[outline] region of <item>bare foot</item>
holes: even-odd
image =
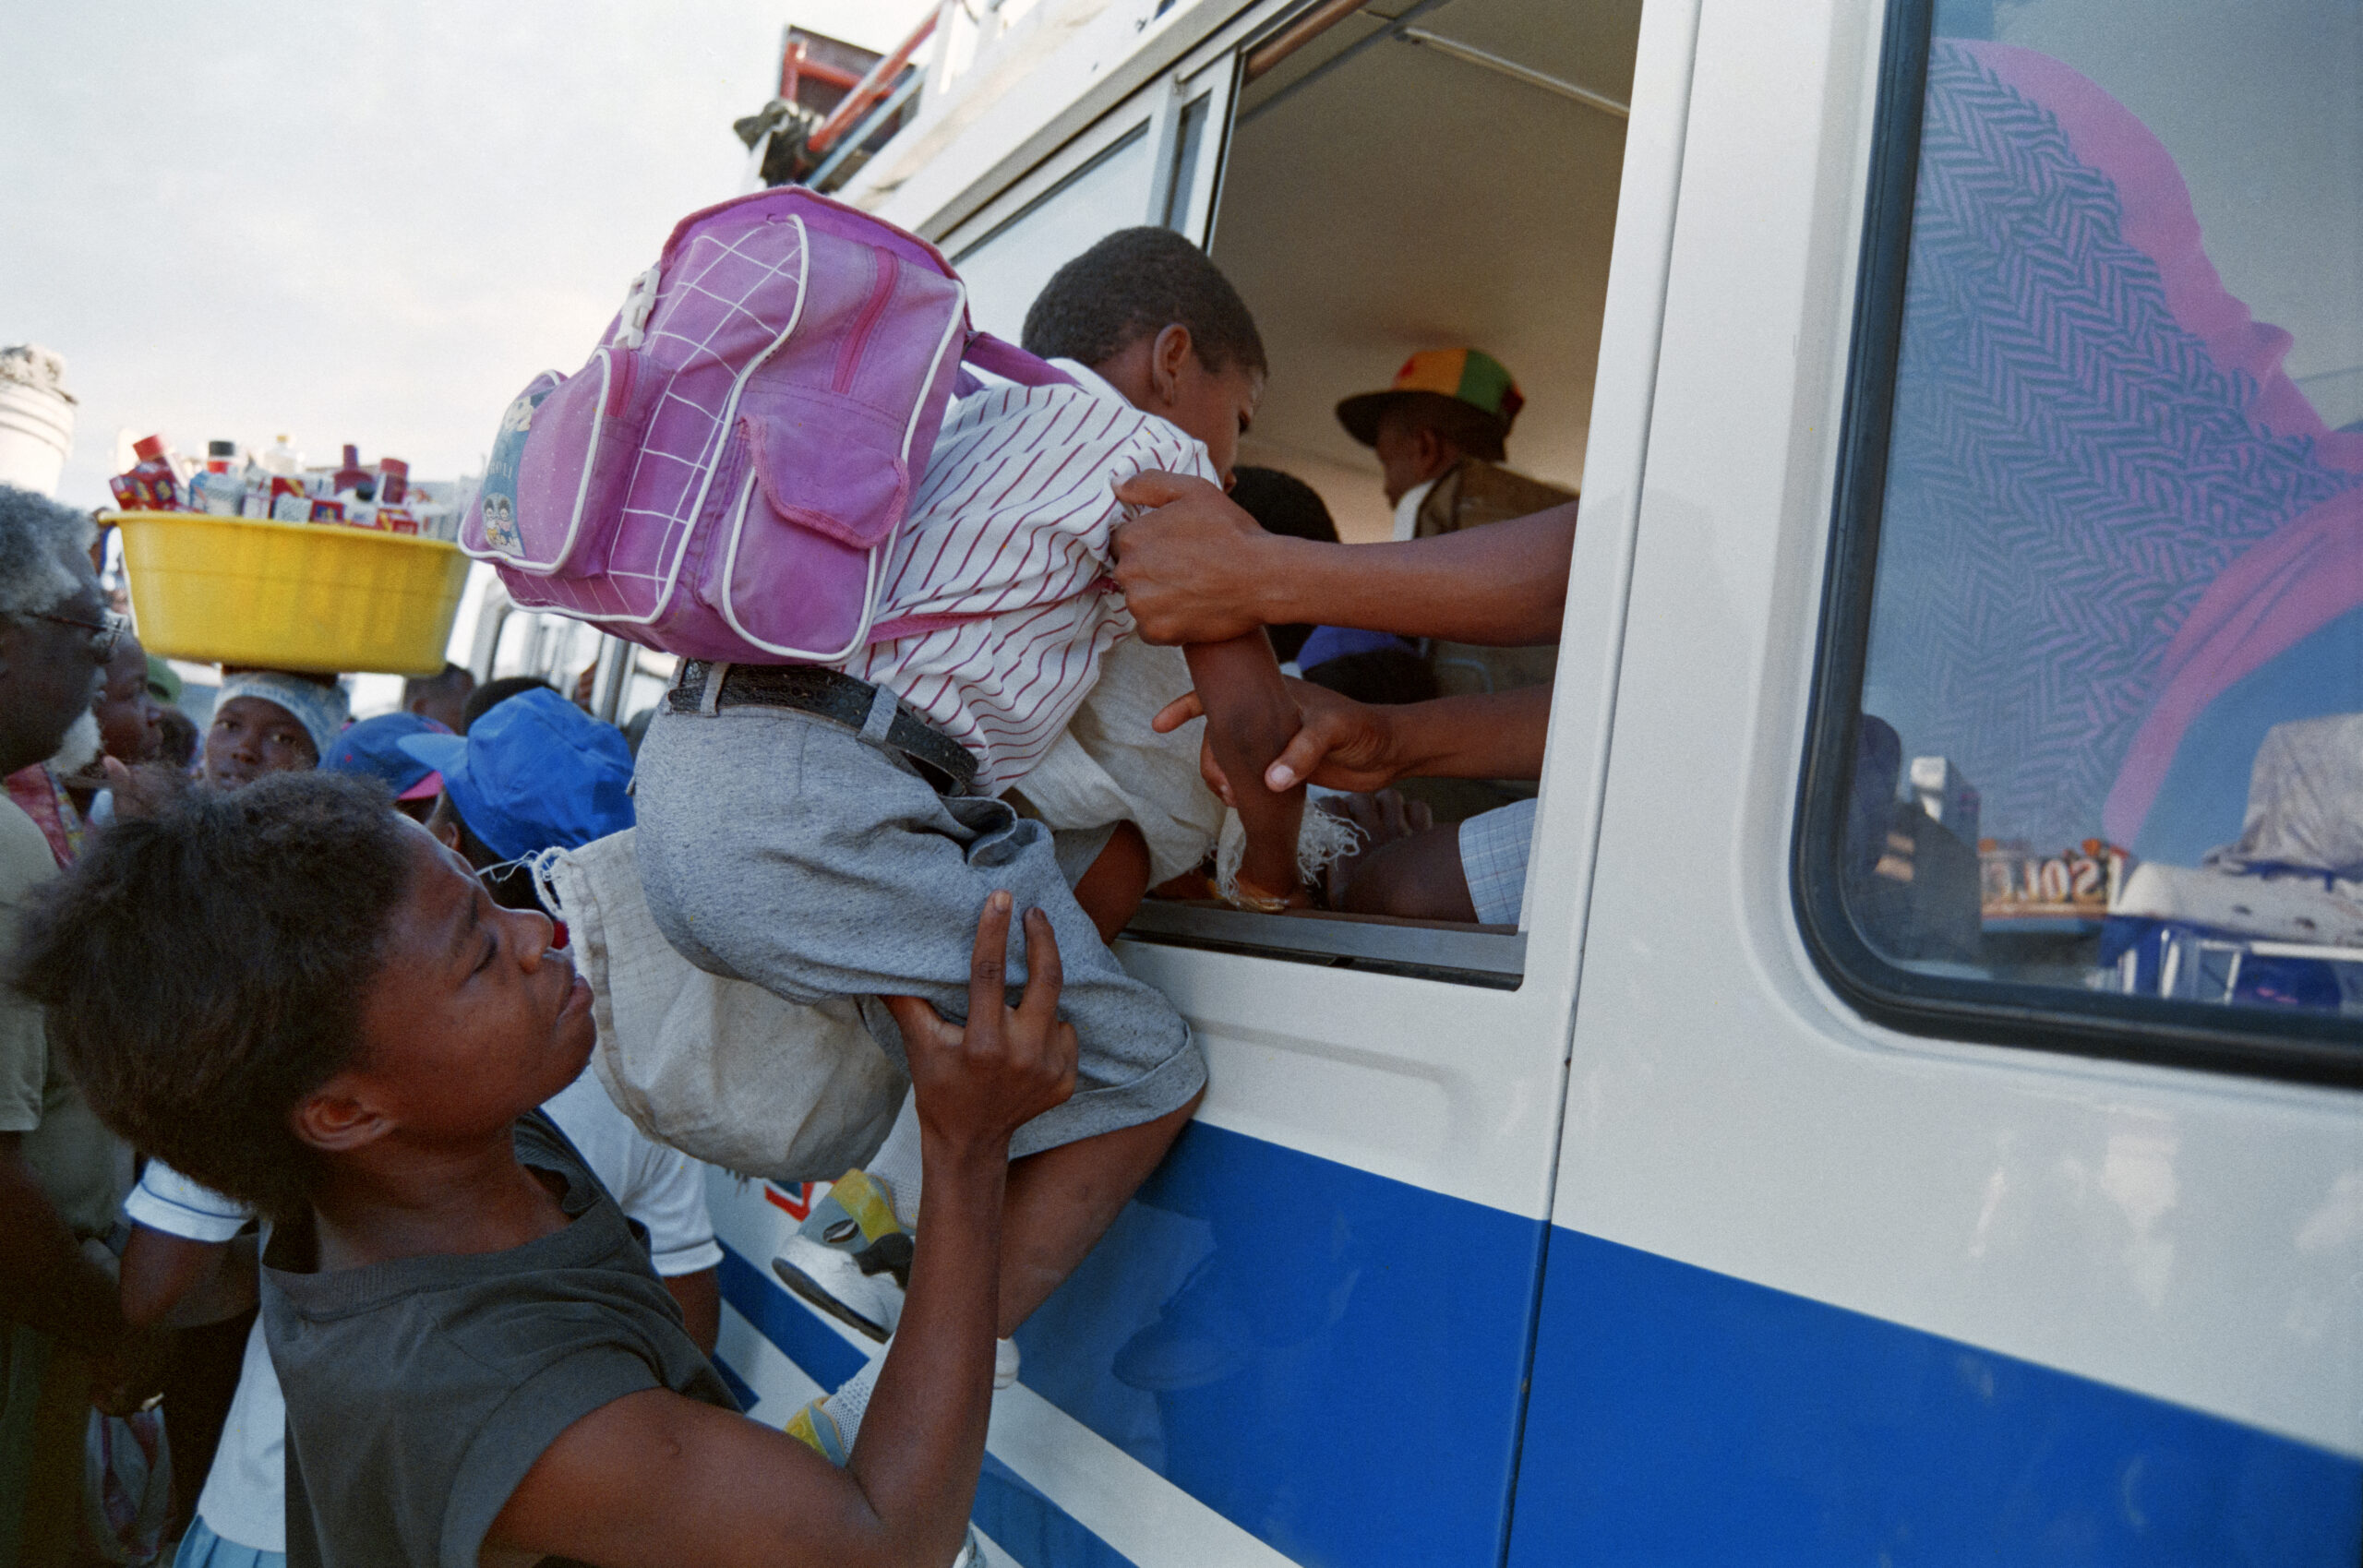
[[[1325,904],[1333,910],[1344,908],[1345,892],[1360,862],[1374,848],[1433,826],[1433,813],[1426,802],[1408,799],[1392,788],[1375,792],[1319,798],[1316,808],[1346,820],[1361,831],[1359,844],[1328,866],[1322,889]]]

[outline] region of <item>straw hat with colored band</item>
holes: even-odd
[[[1418,352],[1406,361],[1388,389],[1350,396],[1337,404],[1337,414],[1346,430],[1363,445],[1375,445],[1380,419],[1388,407],[1421,394],[1438,395],[1456,401],[1497,422],[1502,434],[1505,437],[1525,400],[1505,367],[1491,355],[1474,348],[1463,348]]]

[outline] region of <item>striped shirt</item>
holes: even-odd
[[[959,401],[946,421],[888,563],[876,616],[880,623],[913,616],[961,616],[953,624],[870,646],[836,667],[864,681],[891,687],[930,723],[978,756],[979,792],[995,795],[1023,776],[1049,751],[1096,680],[1101,654],[1133,626],[1112,578],[1111,530],[1132,511],[1113,498],[1113,486],[1144,471],[1159,470],[1219,481],[1203,446],[1165,419],[1134,408],[1105,381],[1075,362],[1058,361],[1078,386],[991,388]]]

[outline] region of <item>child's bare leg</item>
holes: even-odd
[[[1152,1121],[1077,1141],[1019,1159],[1010,1167],[1003,1209],[998,1336],[1008,1337],[1077,1266],[1170,1147],[1204,1096],[1202,1092],[1184,1106]]]
[[[1106,845],[1074,888],[1074,897],[1105,942],[1111,944],[1132,917],[1145,896],[1151,863],[1145,838],[1136,825],[1128,820],[1119,822]]]
[[[1259,630],[1225,642],[1190,645],[1184,648],[1191,674],[1207,719],[1207,742],[1230,785],[1230,792],[1246,833],[1246,848],[1237,874],[1241,892],[1251,897],[1304,903],[1297,865],[1297,845],[1304,802],[1302,785],[1277,795],[1264,785],[1264,772],[1302,724],[1300,713],[1287,691],[1266,637]]]

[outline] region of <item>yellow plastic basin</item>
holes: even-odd
[[[468,559],[453,544],[329,523],[302,524],[186,512],[129,512],[109,518],[119,525],[139,638],[149,652],[187,660],[299,670],[431,675],[440,671],[467,574]]]

